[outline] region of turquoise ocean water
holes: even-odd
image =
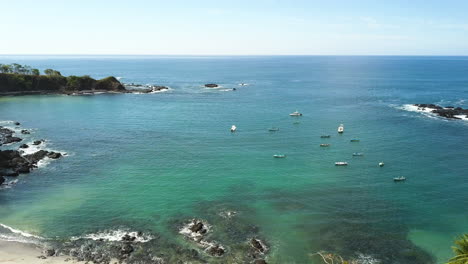
[[[327,57],[314,56],[240,57],[184,57],[2,56],[0,63],[18,62],[42,69],[51,68],[61,71],[63,75],[91,75],[94,79],[113,75],[128,83],[167,85],[172,89],[164,93],[81,96],[29,96],[0,98],[0,121],[21,121],[23,128],[32,128],[33,132],[26,140],[45,138],[49,149],[67,152],[68,156],[24,176],[12,188],[0,190],[0,224],[46,238],[65,240],[73,237],[121,229],[145,231],[159,237],[162,241],[157,250],[171,252],[170,245],[193,246],[177,232],[181,223],[192,218],[204,219],[212,225],[214,238],[228,247],[254,235],[267,242],[270,249],[266,259],[271,263],[315,263],[309,254],[321,250],[333,251],[346,256],[371,255],[386,263],[428,263],[428,255],[437,263],[443,263],[451,254],[450,246],[457,235],[468,231],[468,121],[443,119],[405,110],[405,104],[428,103],[468,107],[468,57]],[[238,212],[228,223],[219,214],[227,210]],[[221,89],[205,89],[203,83],[220,83]],[[334,167],[334,161],[349,161],[348,167]],[[296,109],[305,114],[297,119],[288,115]],[[406,176],[407,182],[394,183],[392,177]],[[335,130],[343,122],[346,132],[339,136]],[[272,154],[287,154],[287,159],[273,159]],[[233,123],[239,128],[235,134],[228,131]],[[363,157],[352,157],[352,152],[363,152]],[[279,127],[279,132],[268,132],[269,127]],[[320,139],[321,134],[331,134],[331,139]],[[332,144],[327,148],[318,147],[322,143]],[[361,142],[351,143],[352,138],[358,138]],[[381,160],[386,164],[381,168],[377,165]],[[208,262],[221,260],[207,257]]]

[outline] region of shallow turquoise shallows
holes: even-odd
[[[453,239],[468,230],[468,120],[449,120],[404,110],[406,104],[423,103],[468,107],[468,57],[323,57],[317,56],[239,57],[80,57],[0,56],[0,63],[18,62],[42,69],[51,68],[61,71],[63,75],[90,75],[95,78],[115,76],[125,83],[155,84],[169,86],[172,90],[155,94],[129,94],[82,96],[40,96],[0,97],[0,121],[21,121],[23,127],[34,131],[25,141],[42,138],[48,140],[47,148],[67,152],[67,156],[20,178],[12,188],[0,190],[0,223],[42,237],[62,239],[116,229],[140,230],[157,234],[174,243],[184,243],[175,226],[191,218],[207,219],[216,231],[219,212],[236,211],[236,221],[259,228],[257,235],[269,244],[268,263],[314,263],[309,254],[322,250],[332,251],[348,256],[366,254],[390,263],[391,256],[402,255],[407,260],[428,253],[440,264],[450,258]],[[219,83],[220,89],[203,88],[204,83]],[[407,181],[395,183],[393,177],[405,176]],[[349,166],[334,166],[336,161],[347,161]],[[303,117],[289,117],[296,110],[303,113]],[[344,134],[337,134],[339,124],[344,124]],[[238,126],[235,134],[229,131],[232,125]],[[272,158],[276,154],[284,154],[287,158]],[[218,234],[220,243],[227,234]],[[273,126],[280,129],[275,132],[268,131]],[[357,151],[364,156],[352,156]]]

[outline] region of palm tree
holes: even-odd
[[[451,258],[447,264],[468,264],[468,234],[464,234],[458,239],[454,242],[456,246],[453,246],[452,248],[455,255],[453,258]]]

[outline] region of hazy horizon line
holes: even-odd
[[[210,56],[214,57],[221,56],[243,57],[252,56],[259,56],[257,57],[266,56],[318,56],[316,57],[323,56],[373,56],[377,57],[380,56],[384,56],[391,57],[389,56],[400,57],[412,57],[410,56],[419,57],[468,57],[468,54],[459,55],[451,54],[447,55],[443,54],[434,55],[436,54],[79,54],[81,53],[73,54],[31,54],[27,53],[21,54],[1,54],[0,52],[0,56],[195,56]]]

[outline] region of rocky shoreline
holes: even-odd
[[[54,160],[60,158],[65,154],[58,152],[50,151],[42,149],[28,154],[24,151],[32,146],[26,144],[22,144],[16,149],[8,149],[0,150],[0,185],[6,183],[5,177],[16,177],[22,174],[30,173],[30,172],[38,167],[38,163],[46,158]],[[12,129],[0,126],[0,146],[4,147],[9,145],[18,144],[24,140],[15,134],[18,134]],[[31,145],[34,146],[39,146],[44,144],[45,140],[41,139],[39,140],[34,140]],[[31,132],[26,129],[21,129],[21,134],[29,135]],[[14,125],[18,128],[20,124],[19,122],[14,122]]]
[[[450,106],[443,107],[438,105],[432,104],[413,104],[413,106],[417,107],[417,111],[426,112],[432,113],[438,115],[438,116],[450,119],[468,119],[468,109],[464,109],[460,107],[456,107]]]

